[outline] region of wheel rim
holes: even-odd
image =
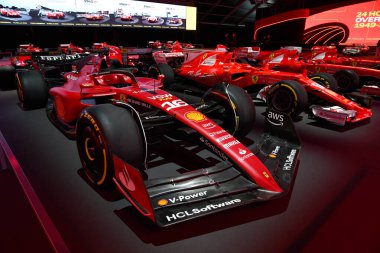
[[[80,152],[82,159],[85,171],[89,178],[94,182],[99,185],[103,183],[106,177],[107,171],[107,158],[105,149],[99,140],[101,137],[95,133],[95,131],[90,127],[88,126],[83,129],[80,139]]]
[[[293,107],[293,97],[291,93],[291,92],[286,89],[282,88],[278,88],[272,95],[271,104],[273,109],[277,110],[277,111],[289,113],[292,111]]]
[[[312,80],[321,85],[329,89],[331,89],[331,86],[329,82],[324,79],[319,78],[318,80],[312,79]]]

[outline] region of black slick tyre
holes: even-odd
[[[150,77],[156,79],[157,79],[160,74],[162,74],[165,76],[164,81],[164,88],[166,89],[171,87],[175,80],[175,74],[173,68],[167,64],[161,63],[157,63],[159,64],[154,64],[148,68],[148,77]]]
[[[255,122],[256,116],[256,111],[255,106],[251,98],[244,89],[234,85],[228,84],[225,90],[221,89],[213,89],[211,93],[204,97],[205,102],[210,100],[215,101],[224,108],[216,114],[213,118],[219,118],[223,123],[222,127],[237,138],[246,136],[253,128]],[[224,85],[223,83],[218,85]]]
[[[7,90],[14,89],[15,87],[15,73],[16,75],[15,69],[13,66],[9,65],[10,66],[0,66],[0,90]]]
[[[317,74],[310,75],[309,78],[319,84],[333,91],[337,92],[338,90],[338,85],[337,81],[333,75],[326,73],[315,73]]]
[[[40,72],[35,70],[27,70],[23,71],[18,71],[16,75],[16,85],[18,97],[21,104],[22,108],[27,110],[30,109],[35,109],[44,107],[46,105],[48,98],[48,89],[47,84],[44,78]]]
[[[306,109],[308,102],[308,97],[307,93],[305,89],[302,85],[295,81],[291,80],[283,80],[272,85],[268,92],[267,97],[267,104],[270,109],[288,114],[294,118],[298,116],[302,112]]]
[[[115,59],[110,59],[110,69],[116,69],[121,68],[123,67],[121,62],[119,60]]]
[[[128,110],[109,104],[102,104],[89,107],[83,110],[77,123],[76,134],[76,139],[79,156],[83,166],[86,175],[92,183],[100,187],[109,187],[114,175],[113,156],[114,155],[133,166],[140,169],[144,166],[145,158],[145,146],[144,139],[136,121]]]
[[[334,75],[334,76],[337,81],[338,86],[341,91],[344,92],[349,92],[354,90],[360,87],[360,79],[356,72],[355,72],[351,70],[338,70]]]

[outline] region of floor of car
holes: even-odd
[[[0,129],[48,213],[71,252],[245,252],[359,252],[379,252],[378,235],[380,224],[379,184],[380,178],[380,133],[380,99],[373,102],[373,117],[369,123],[352,125],[344,128],[318,123],[308,119],[306,113],[295,125],[302,142],[302,146],[298,170],[293,187],[287,196],[272,201],[235,208],[161,229],[139,214],[118,192],[100,190],[91,186],[85,176],[77,152],[75,142],[68,139],[48,121],[44,109],[22,111],[19,106],[16,91],[0,91]],[[0,172],[0,200],[2,204],[0,210],[1,225],[0,252],[22,252],[25,246],[37,252],[48,252],[52,251],[12,172],[7,169]],[[160,153],[152,167],[157,171],[183,168],[191,160],[178,158],[182,152],[202,152],[195,147],[179,148],[173,143],[160,146]],[[252,146],[262,133],[265,107],[257,107],[257,121],[253,130],[243,142]],[[212,164],[216,161],[211,156],[206,158],[205,164]]]

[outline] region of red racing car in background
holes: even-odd
[[[11,57],[6,61],[4,61],[0,67],[0,78],[1,80],[0,85],[0,89],[14,89],[15,75],[16,69],[23,69],[29,67],[33,53],[41,53],[42,49],[33,45],[34,44],[28,43],[30,44],[21,44],[16,50],[15,56]]]
[[[0,9],[0,14],[3,16],[14,18],[18,18],[21,17],[20,13],[19,11],[10,9],[9,9],[4,8]]]
[[[102,53],[105,51],[107,51],[108,56],[111,63],[112,64],[116,67],[121,67],[123,66],[123,62],[122,55],[121,51],[119,47],[112,45],[107,44],[109,43],[103,42],[101,43],[93,43],[91,50],[93,52],[98,52]]]
[[[64,12],[56,11],[54,12],[48,12],[46,15],[48,19],[63,19],[65,18],[65,14]]]
[[[300,146],[299,141],[291,121],[286,115],[272,111],[267,112],[266,130],[262,139],[250,150],[234,137],[239,130],[250,131],[253,121],[254,106],[249,96],[241,89],[232,85],[221,85],[213,89],[197,102],[191,104],[161,89],[163,75],[156,79],[135,76],[127,69],[102,69],[105,60],[95,56],[91,61],[79,64],[74,68],[76,71],[65,74],[66,83],[62,86],[49,89],[50,98],[46,108],[49,119],[67,136],[76,140],[79,155],[86,175],[95,186],[104,187],[112,183],[116,184],[117,188],[139,212],[160,226],[166,226],[219,211],[258,201],[265,201],[282,196],[289,190],[296,167]],[[194,153],[191,149],[181,152],[172,151],[179,155],[188,154],[191,158],[184,156],[180,170],[158,167],[154,167],[150,162],[158,157],[155,153],[163,149],[161,143],[169,141],[180,144],[176,150],[186,149],[185,142],[190,142],[190,146],[197,145],[211,154],[213,162],[204,160],[198,151]],[[21,88],[20,97],[27,90],[34,94],[34,99],[39,98],[38,106],[45,102],[47,90],[44,77],[37,71],[24,71],[19,73],[18,81]],[[237,111],[244,112],[238,119]]]
[[[104,15],[102,14],[98,14],[94,13],[92,14],[86,14],[85,17],[88,21],[102,21],[104,19]]]
[[[260,68],[236,62],[234,56],[234,52],[228,52],[225,47],[220,46],[215,50],[192,50],[184,51],[184,63],[174,70],[166,64],[162,63],[152,66],[148,73],[150,76],[155,77],[160,73],[166,76],[166,85],[168,89],[191,91],[196,93],[198,90],[202,91],[211,87],[221,82],[232,84],[243,88],[254,97],[266,101],[269,107],[279,111],[291,114],[294,117],[305,111],[309,112],[312,116],[317,117],[338,125],[344,125],[348,122],[357,122],[371,118],[372,114],[371,110],[363,107],[356,103],[338,94],[330,89],[336,89],[336,83],[334,78],[327,74],[317,74],[308,77],[307,75],[280,71],[275,71],[265,67]],[[369,101],[361,101],[365,104],[369,104]],[[196,82],[187,82],[191,80]]]
[[[84,49],[80,47],[76,46],[72,43],[67,43],[69,44],[60,44],[58,50],[63,53],[66,54],[80,53],[84,53]]]
[[[338,87],[341,92],[350,92],[361,88],[361,93],[380,96],[380,69],[364,67],[364,65],[370,64],[368,65],[376,64],[376,60],[367,60],[359,58],[355,60],[345,57],[339,57],[335,47],[327,46],[329,47],[314,47],[311,52],[301,53],[299,49],[297,50],[291,47],[277,50],[269,54],[266,53],[257,57],[259,66],[266,66],[271,69],[296,73],[301,73],[305,72],[309,75],[319,73],[326,73],[334,75],[337,81]],[[357,66],[362,65],[363,67]]]

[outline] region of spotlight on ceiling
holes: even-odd
[[[267,8],[275,4],[276,0],[250,0],[250,3],[253,4],[258,5],[258,8]]]

